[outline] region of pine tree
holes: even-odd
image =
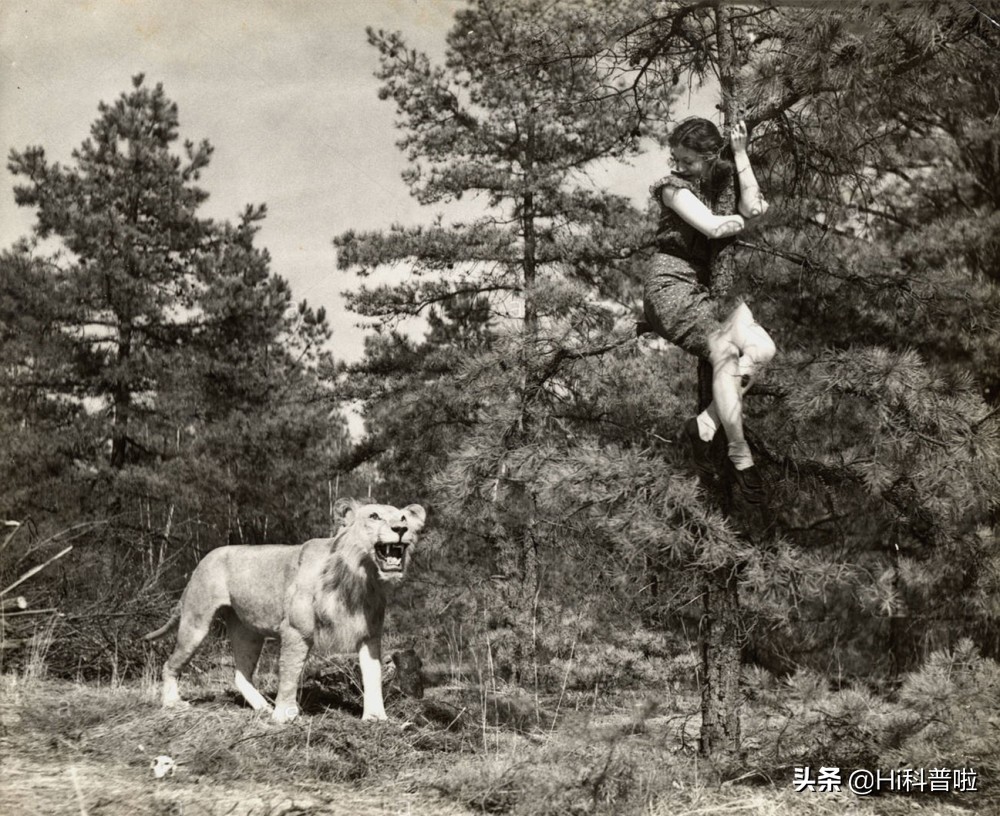
[[[818,154],[818,170],[797,190],[810,211],[795,212],[798,235],[782,235],[775,249],[786,256],[776,266],[776,284],[810,264],[814,280],[798,308],[802,317],[830,327],[827,350],[793,402],[812,438],[802,446],[803,457],[836,464],[837,475],[859,486],[875,507],[880,527],[857,539],[857,560],[869,566],[878,579],[861,591],[877,622],[876,647],[888,656],[887,670],[897,676],[942,642],[936,638],[974,633],[985,648],[996,648],[996,617],[989,600],[995,584],[988,538],[995,526],[997,428],[987,401],[994,399],[997,297],[995,240],[987,234],[996,209],[995,126],[996,95],[988,76],[996,76],[996,31],[988,8],[950,2],[931,9],[907,9],[893,15],[823,16],[818,32],[828,38],[846,89],[834,114],[816,104],[796,112],[792,131],[803,135],[797,157]],[[818,391],[836,395],[840,430],[836,439],[813,425]],[[795,178],[798,163],[788,162],[782,185]],[[886,62],[888,44],[896,44],[895,62]],[[795,376],[785,387],[796,391],[802,379]],[[840,189],[830,189],[829,179],[840,177]],[[789,325],[788,334],[798,340],[798,329]],[[843,56],[858,52],[846,68]]]
[[[173,152],[179,129],[178,110],[160,85],[148,89],[141,74],[113,105],[101,104],[89,138],[73,154],[74,168],[48,163],[41,147],[11,152],[10,169],[29,181],[14,191],[19,204],[37,208],[36,237],[59,236],[68,253],[61,265],[43,265],[60,304],[45,346],[61,374],[47,373],[47,397],[62,394],[73,399],[77,415],[103,424],[109,448],[105,461],[87,461],[98,473],[109,467],[112,509],[130,494],[140,507],[154,497],[163,530],[175,527],[175,507],[157,474],[163,464],[178,475],[180,491],[192,483],[183,472],[199,459],[185,443],[208,446],[214,466],[224,466],[234,491],[260,489],[234,502],[237,509],[225,526],[247,528],[245,514],[266,516],[276,496],[275,481],[298,482],[291,474],[306,473],[303,449],[328,437],[317,429],[330,427],[338,447],[344,431],[339,419],[318,423],[316,413],[329,414],[315,376],[329,332],[324,316],[303,303],[295,310],[286,281],[270,273],[268,254],[252,245],[266,208],[248,206],[237,225],[199,218],[197,211],[208,195],[195,184],[213,152],[208,142],[184,144],[183,157]],[[286,493],[284,516],[296,514]],[[312,404],[295,407],[310,391]]]
[[[970,354],[956,360],[955,347],[995,344],[995,334],[975,327],[996,308],[994,284],[981,271],[993,245],[981,230],[991,217],[989,147],[996,137],[982,112],[995,110],[995,94],[977,76],[992,60],[996,32],[985,11],[959,2],[901,9],[740,9],[682,4],[624,6],[615,30],[627,30],[615,51],[637,94],[651,83],[711,72],[720,79],[727,122],[743,101],[765,190],[776,204],[764,229],[743,239],[733,284],[764,296],[754,311],[783,349],[770,379],[747,399],[751,444],[775,478],[776,528],[762,540],[745,519],[736,521],[763,549],[720,537],[710,564],[740,575],[743,627],[787,661],[847,635],[851,646],[840,659],[888,647],[890,673],[913,663],[903,644],[934,618],[933,607],[980,608],[993,563],[985,545],[993,534],[998,454],[996,425],[976,389],[991,393],[992,363],[969,367]],[[942,216],[931,202],[965,207],[952,241],[940,241],[952,224],[921,225]],[[927,316],[959,313],[944,332],[928,331]],[[932,596],[954,599],[956,586],[974,590],[972,603],[942,604]],[[842,608],[852,596],[863,598],[867,620]],[[729,728],[722,749],[738,749],[738,726]],[[954,88],[954,107],[940,97],[942,83]],[[723,709],[739,705],[734,692],[720,700]],[[703,748],[716,744],[703,730]],[[980,114],[971,125],[965,111]],[[706,716],[703,729],[719,720]]]
[[[568,361],[625,340],[608,340],[607,330],[635,299],[626,270],[629,252],[645,237],[645,219],[621,199],[586,186],[586,172],[598,159],[623,157],[634,151],[636,123],[627,104],[596,101],[607,77],[592,60],[555,60],[546,68],[535,65],[543,54],[569,53],[604,36],[584,5],[482,1],[457,14],[444,67],[434,67],[424,55],[408,50],[401,35],[369,31],[369,41],[380,53],[381,96],[395,101],[404,135],[399,144],[413,162],[404,177],[416,199],[430,205],[477,194],[487,213],[467,223],[409,228],[337,237],[338,266],[365,272],[378,265],[405,263],[411,275],[399,285],[357,291],[349,301],[356,312],[385,321],[421,313],[436,304],[466,303],[479,313],[459,316],[454,305],[444,307],[451,320],[437,324],[420,351],[398,338],[372,342],[366,367],[376,369],[383,354],[417,361],[425,385],[407,400],[434,408],[402,436],[446,433],[453,449],[437,483],[442,506],[453,508],[452,518],[474,518],[464,529],[491,548],[500,590],[490,608],[499,635],[492,640],[504,671],[523,679],[537,659],[532,620],[537,611],[547,539],[537,508],[540,474],[538,450],[553,431],[553,414]],[[445,337],[444,327],[470,330],[472,337]],[[476,327],[489,325],[489,343]],[[431,356],[446,341],[452,348]]]
[[[37,208],[37,237],[60,236],[73,257],[72,279],[80,307],[81,353],[90,356],[89,370],[78,386],[88,397],[107,402],[110,444],[109,465],[116,470],[145,457],[133,434],[135,421],[149,412],[143,394],[155,391],[159,373],[184,326],[171,311],[190,304],[195,284],[194,265],[208,226],[195,212],[208,195],[194,184],[213,152],[208,142],[184,144],[184,159],[171,152],[178,128],[177,106],[166,98],[161,86],[149,90],[140,74],[133,79],[133,90],[112,105],[100,104],[100,118],[92,125],[91,136],[71,155],[77,165],[71,169],[48,163],[40,146],[10,153],[9,170],[28,182],[15,188],[16,203]]]
[[[332,530],[329,513],[319,512],[328,505],[326,483],[332,465],[348,442],[343,418],[333,410],[333,392],[326,373],[333,364],[325,347],[331,335],[324,309],[313,310],[304,300],[295,305],[287,282],[270,271],[270,255],[253,244],[267,209],[247,206],[237,225],[218,225],[218,239],[200,263],[199,325],[192,335],[188,364],[178,370],[174,393],[185,414],[193,423],[190,449],[178,464],[181,479],[198,485],[202,497],[195,500],[204,523],[214,524],[222,541],[234,544],[291,543]]]
[[[75,363],[80,361],[80,351],[73,338],[62,330],[79,312],[65,279],[55,264],[33,255],[30,245],[23,241],[0,255],[0,364],[3,386],[0,390],[0,428],[4,429],[0,460],[0,482],[4,487],[3,512],[15,520],[35,517],[39,512],[51,513],[66,519],[61,510],[80,501],[74,489],[80,465],[102,454],[93,424],[82,403]]]
[[[6,518],[31,519],[44,535],[70,526],[94,545],[76,580],[63,582],[59,589],[74,604],[94,603],[97,616],[129,608],[116,622],[133,627],[135,606],[167,565],[185,571],[210,548],[226,543],[295,543],[332,529],[327,481],[346,441],[346,424],[334,404],[325,312],[294,301],[287,282],[271,272],[269,254],[254,244],[266,207],[248,206],[236,223],[199,218],[198,209],[208,195],[195,184],[213,152],[207,141],[175,151],[179,128],[178,109],[159,85],[150,90],[139,75],[114,104],[101,104],[90,137],[73,154],[73,167],[49,163],[41,146],[10,152],[10,170],[27,180],[14,191],[19,204],[37,208],[34,236],[0,257],[0,364],[8,375],[0,385],[3,491],[0,510]],[[49,258],[39,254],[37,239],[59,239],[63,249]]]

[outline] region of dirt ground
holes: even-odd
[[[433,689],[423,701],[387,697],[388,723],[361,723],[352,695],[307,688],[303,696],[304,715],[289,726],[277,726],[245,706],[220,676],[197,677],[189,708],[166,712],[160,709],[151,683],[110,686],[2,675],[0,679],[0,814],[7,816],[147,816],[306,816],[310,814],[434,814],[510,813],[514,816],[582,816],[588,814],[655,816],[703,816],[727,814],[770,816],[900,816],[911,813],[942,816],[994,811],[977,808],[976,800],[888,797],[866,799],[848,794],[796,794],[785,778],[720,780],[696,753],[696,699],[659,709],[636,698],[602,709],[579,700],[538,700],[528,695],[487,698],[480,690]],[[154,772],[157,757],[169,757],[170,770],[158,778]]]
[[[430,800],[425,796],[386,789],[361,790],[345,785],[332,784],[308,786],[257,784],[251,781],[225,785],[177,775],[155,780],[147,767],[123,767],[83,760],[41,762],[7,757],[3,762],[0,783],[0,813],[27,816],[60,816],[64,814],[159,814],[177,816],[293,816],[336,814],[366,816],[427,813],[464,814],[472,812],[450,803]]]
[[[365,816],[430,813],[457,816],[473,812],[430,792],[413,790],[413,779],[372,773],[355,782],[323,781],[321,773],[306,774],[303,782],[290,766],[287,780],[275,780],[282,768],[259,769],[250,764],[245,775],[233,762],[236,741],[268,740],[279,733],[267,720],[227,699],[204,701],[180,712],[172,724],[146,693],[127,689],[91,688],[53,681],[20,686],[7,680],[0,695],[0,814],[7,816],[96,816],[101,813],[110,816],[295,816],[337,814]],[[171,756],[175,766],[158,779],[154,773],[155,759],[162,755]],[[309,732],[309,724],[291,734]]]

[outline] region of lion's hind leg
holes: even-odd
[[[181,614],[175,649],[164,664],[162,675],[163,682],[161,698],[163,707],[173,707],[182,704],[178,688],[178,677],[208,634],[217,607],[213,606],[202,610],[195,609],[193,604],[185,604]]]
[[[176,706],[182,702],[178,690],[178,677],[208,634],[217,610],[229,603],[228,590],[224,580],[219,580],[219,575],[224,572],[224,563],[219,563],[224,557],[225,547],[210,552],[196,567],[182,596],[180,604],[180,614],[175,648],[163,667],[162,703],[164,707]]]
[[[225,620],[234,658],[234,682],[237,689],[249,705],[258,711],[268,710],[272,707],[263,696],[252,684],[253,675],[265,640],[263,636],[246,627],[232,610],[228,610],[225,616]]]

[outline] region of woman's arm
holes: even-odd
[[[739,182],[740,192],[738,210],[744,217],[751,218],[763,215],[767,210],[769,205],[762,195],[750,163],[746,148],[748,140],[745,122],[741,121],[733,128],[731,135],[731,143]]]
[[[741,232],[746,224],[740,215],[717,216],[688,189],[672,187],[664,187],[661,194],[664,204],[674,211],[687,223],[709,238],[722,238]]]

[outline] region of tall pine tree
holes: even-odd
[[[838,657],[860,671],[873,650],[890,656],[881,669],[891,675],[909,666],[933,641],[913,642],[948,606],[946,632],[973,609],[976,630],[994,614],[983,603],[991,584],[998,450],[994,416],[979,395],[991,393],[990,363],[957,364],[955,349],[996,343],[985,317],[995,311],[995,290],[981,264],[991,253],[983,228],[991,216],[989,149],[996,94],[984,89],[978,75],[992,60],[996,31],[985,11],[961,2],[892,9],[773,8],[674,3],[649,5],[626,4],[610,26],[623,33],[613,55],[635,94],[683,75],[718,79],[727,123],[740,113],[733,104],[743,102],[765,191],[776,202],[765,228],[739,241],[733,285],[755,295],[754,312],[777,340],[781,353],[766,384],[754,389],[747,402],[750,440],[774,480],[775,526],[763,539],[746,520],[733,520],[747,539],[720,536],[709,560],[695,550],[695,565],[739,575],[742,592],[741,630],[732,631],[730,646],[742,639],[771,665],[792,666],[846,637]],[[718,699],[732,724],[721,743],[703,731],[703,748],[738,749],[735,687]],[[949,219],[964,225],[949,243],[933,197],[956,205]],[[944,312],[965,317],[935,328],[932,316]],[[956,586],[972,592],[970,602],[950,603]],[[957,91],[947,101],[939,93],[942,81]],[[720,720],[705,714],[704,730]]]
[[[597,99],[609,78],[598,61],[569,57],[538,69],[542,56],[592,51],[604,33],[585,5],[483,0],[456,15],[443,68],[407,48],[401,35],[369,31],[369,39],[380,55],[381,96],[394,100],[404,135],[399,144],[412,162],[404,178],[417,200],[430,205],[477,195],[486,213],[465,223],[410,227],[337,237],[338,265],[363,274],[377,265],[402,264],[409,274],[400,284],[356,291],[349,302],[360,314],[385,320],[422,313],[437,304],[445,304],[451,327],[490,325],[491,341],[474,337],[459,350],[453,336],[450,353],[419,363],[425,385],[409,396],[388,389],[395,400],[414,404],[415,431],[448,426],[452,449],[436,486],[438,502],[466,535],[483,541],[492,555],[497,594],[489,605],[499,666],[511,676],[526,678],[537,663],[534,617],[538,614],[544,561],[554,550],[551,527],[539,517],[538,496],[542,484],[540,448],[559,427],[558,413],[570,361],[627,341],[628,326],[615,341],[607,331],[635,305],[627,259],[644,237],[645,219],[623,199],[595,189],[586,174],[601,159],[617,159],[635,152],[637,122],[625,100]],[[370,348],[367,371],[378,366],[387,345],[381,341]],[[396,365],[416,360],[397,339]],[[387,449],[375,432],[365,445],[373,452]],[[480,311],[459,316],[457,303]],[[443,388],[449,392],[446,399],[427,400]]]
[[[294,301],[288,283],[271,272],[269,253],[254,244],[266,208],[248,206],[235,224],[198,217],[207,195],[196,183],[213,150],[207,142],[178,149],[178,109],[159,85],[149,89],[141,76],[112,104],[101,104],[89,138],[72,154],[73,166],[49,163],[41,146],[10,152],[10,169],[24,180],[14,191],[19,204],[37,209],[34,236],[0,257],[0,363],[8,375],[0,386],[1,466],[6,477],[0,507],[5,519],[30,520],[44,537],[70,528],[94,547],[79,565],[64,561],[63,568],[82,571],[56,588],[70,605],[93,604],[95,618],[128,608],[131,613],[113,619],[124,626],[135,625],[134,606],[167,565],[184,571],[208,549],[226,543],[295,543],[330,530],[328,476],[346,441],[346,424],[334,405],[327,345],[330,335],[324,312]],[[55,256],[42,256],[37,239],[57,239],[63,247]]]
[[[167,98],[162,88],[147,89],[140,74],[133,80],[133,91],[109,105],[102,102],[90,136],[73,154],[74,168],[49,163],[41,147],[10,151],[9,170],[27,181],[14,189],[17,204],[37,208],[36,236],[59,235],[73,258],[72,283],[77,300],[80,352],[90,358],[78,385],[82,394],[105,403],[108,417],[109,465],[116,471],[149,455],[134,437],[134,423],[151,409],[144,395],[156,392],[159,371],[169,367],[165,360],[187,327],[176,311],[193,305],[195,265],[209,227],[195,212],[208,195],[194,184],[213,152],[208,142],[185,144],[183,159],[170,150],[178,138],[178,107]]]

